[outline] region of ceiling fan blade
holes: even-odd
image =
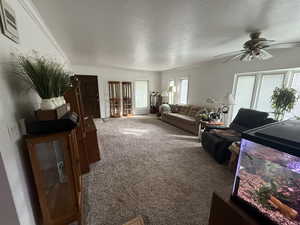
[[[247,62],[252,60],[253,58],[253,56],[248,52],[244,53],[240,58],[240,62],[241,61]]]
[[[243,53],[240,53],[232,57],[230,57],[223,61],[223,63],[227,63],[228,62],[233,61],[239,58],[243,55],[245,54],[245,52],[241,52]]]
[[[261,59],[266,60],[272,58],[273,56],[269,53],[263,49],[260,49],[260,53]]]
[[[223,58],[231,56],[236,56],[234,55],[240,54],[245,52],[245,50],[238,50],[240,51],[227,52],[229,53],[220,54],[213,57],[216,58]]]
[[[288,42],[286,43],[279,43],[271,44],[266,47],[263,47],[269,49],[284,48],[289,48],[300,47],[300,42]]]
[[[276,41],[274,40],[262,40],[258,42],[253,45],[254,47],[258,47],[263,48],[265,46],[269,46],[273,44],[270,44]]]

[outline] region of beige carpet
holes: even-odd
[[[101,154],[102,160],[94,165],[90,173],[84,177],[85,203],[83,219],[86,225],[122,225],[131,219],[141,215],[146,225],[207,225],[212,192],[215,190],[224,195],[228,196],[232,185],[233,176],[226,166],[219,165],[202,149],[196,137],[154,118],[148,117],[135,117],[127,119],[111,119],[107,122],[97,123],[102,150]]]

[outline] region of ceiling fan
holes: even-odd
[[[267,50],[270,49],[283,48],[287,48],[300,47],[300,42],[278,43],[277,43],[273,40],[267,40],[266,38],[260,37],[261,33],[262,32],[251,32],[249,36],[250,36],[250,40],[246,41],[243,46],[243,49],[238,51],[231,52],[215,56],[217,58],[228,58],[223,62],[227,62],[239,59],[241,61],[250,61],[254,59],[262,60],[266,60],[273,57],[272,56]]]

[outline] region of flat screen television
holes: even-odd
[[[289,120],[254,129],[246,132],[242,134],[241,146],[232,194],[232,199],[253,214],[261,219],[262,224],[291,225],[300,225],[300,121],[293,121]]]

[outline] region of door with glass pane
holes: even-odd
[[[148,81],[144,80],[139,80],[141,81],[136,81],[134,82],[135,98],[135,114],[139,115],[140,114],[148,114],[149,112],[149,107],[148,98],[149,94],[148,87]]]

